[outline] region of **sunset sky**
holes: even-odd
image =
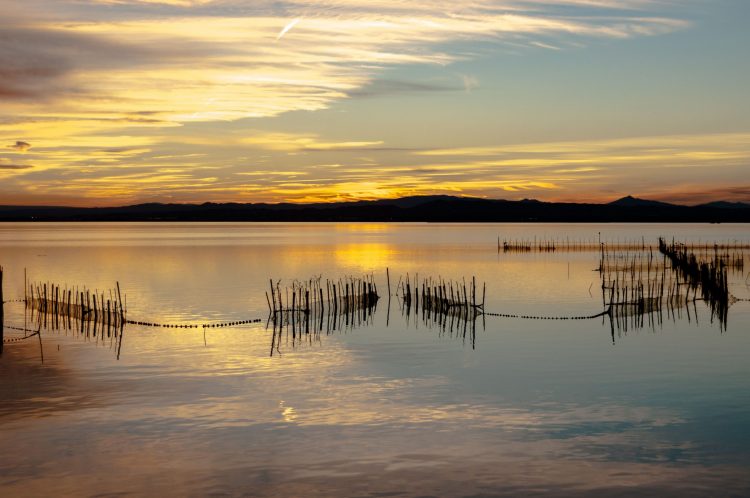
[[[691,204],[712,200],[750,201],[750,2],[744,0],[314,0],[0,0],[0,204],[117,205],[144,202],[264,202],[366,199],[421,194],[448,194],[513,199],[608,201],[627,195]]]

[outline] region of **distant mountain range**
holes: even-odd
[[[612,206],[633,207],[647,207],[662,208],[675,205],[659,201],[648,200],[632,197],[634,196],[626,196],[608,204]]]
[[[234,203],[173,204],[152,203],[118,207],[100,207],[90,208],[35,206],[0,206],[0,221],[305,221],[375,221],[480,222],[750,222],[750,203],[717,201],[696,206],[677,205],[628,196],[606,204],[545,202],[529,199],[514,201],[435,195],[364,201],[298,204]]]

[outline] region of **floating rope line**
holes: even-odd
[[[25,328],[9,325],[5,325],[4,328],[9,329],[21,331],[26,332],[31,332],[36,333],[37,331],[31,329]]]
[[[210,324],[178,324],[160,323],[131,320],[126,320],[127,324],[158,328],[180,328],[184,329],[201,328],[221,328],[240,325],[243,325],[262,322],[262,319],[249,319],[247,320],[243,320]]]
[[[37,331],[25,328],[8,325],[5,325],[4,328],[9,329],[20,331],[27,333],[32,333],[23,337],[3,338],[3,344],[15,343],[39,335],[39,331]]]
[[[18,342],[34,337],[39,334],[35,333],[34,334],[26,336],[14,338],[3,339],[3,344],[17,343]]]
[[[496,317],[524,319],[545,320],[584,320],[597,318],[608,315],[606,314],[610,313],[606,310],[594,315],[578,316],[539,316],[531,315],[509,314],[486,312],[485,315]]]

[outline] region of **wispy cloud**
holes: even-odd
[[[383,97],[401,95],[417,95],[421,94],[426,95],[439,92],[453,92],[467,89],[462,77],[463,86],[446,81],[414,81],[396,80],[384,78],[377,78],[364,87],[355,89],[347,92],[347,96],[360,98],[367,97]]]
[[[318,111],[344,99],[443,92],[469,93],[479,88],[479,77],[450,68],[443,77],[428,79],[393,77],[388,71],[400,65],[430,65],[440,69],[500,45],[551,48],[663,34],[689,27],[689,23],[652,0],[471,0],[463,3],[452,0],[312,0],[304,2],[277,0],[105,0],[31,0],[28,5],[10,7],[0,22],[0,140],[8,157],[4,173],[13,177],[0,186],[0,192],[75,199],[110,199],[113,204],[163,195],[175,200],[300,200],[383,197],[413,193],[448,192],[495,196],[508,192],[563,195],[571,183],[584,181],[594,188],[607,183],[606,168],[643,162],[670,166],[668,154],[687,165],[739,161],[746,151],[718,146],[698,149],[687,143],[683,156],[652,150],[581,143],[502,147],[414,150],[411,144],[392,144],[372,132],[361,136],[293,131],[235,128],[227,121],[278,116],[291,111]],[[24,151],[35,166],[26,168],[9,158]],[[466,42],[482,42],[475,50],[466,50]]]
[[[219,136],[214,143],[202,137],[172,137],[168,147],[174,154],[164,154],[165,144],[157,151],[148,146],[88,147],[79,146],[37,151],[32,170],[14,170],[14,191],[46,192],[54,196],[67,196],[79,203],[105,196],[113,204],[156,198],[167,191],[170,201],[315,201],[380,198],[406,195],[443,193],[500,198],[534,197],[551,200],[606,200],[629,193],[667,200],[711,199],[750,200],[736,182],[750,162],[750,133],[644,137],[590,141],[575,141],[448,149],[404,150],[379,141],[342,141],[306,134],[255,131]]]
[[[574,8],[563,13],[548,9],[549,3],[576,6],[579,2],[508,2],[474,1],[467,4],[434,0],[417,5],[412,2],[358,1],[312,1],[305,4],[260,2],[251,9],[238,7],[246,2],[208,1],[154,2],[99,2],[110,4],[163,4],[159,10],[144,6],[140,16],[124,21],[111,17],[111,8],[69,20],[77,9],[61,10],[59,0],[43,2],[67,22],[41,20],[27,23],[4,20],[6,35],[0,39],[0,92],[13,101],[6,112],[20,112],[37,115],[70,114],[114,117],[157,110],[155,117],[176,122],[222,120],[276,115],[290,110],[319,110],[364,88],[383,67],[401,64],[447,64],[466,55],[451,52],[446,43],[474,39],[497,40],[524,37],[537,43],[554,38],[624,38],[657,34],[687,27],[686,21],[647,14],[591,16]],[[43,108],[36,103],[40,99],[54,102]],[[299,15],[278,17],[279,10]]]
[[[278,41],[296,25],[303,19],[301,18],[296,18],[287,24],[280,32],[276,37],[276,41]]]

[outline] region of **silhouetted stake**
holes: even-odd
[[[125,317],[122,300],[119,282],[118,280],[116,283],[118,301],[119,305],[119,309],[120,313],[121,321],[124,321]]]
[[[3,282],[3,275],[4,271],[2,266],[0,266],[0,356],[3,352],[4,330],[4,305]]]
[[[472,276],[472,304],[475,309],[476,307],[476,280],[474,276]]]
[[[275,292],[272,279],[270,279],[269,282],[270,282],[271,294],[273,301],[273,311],[275,315],[277,307],[276,303]]]

